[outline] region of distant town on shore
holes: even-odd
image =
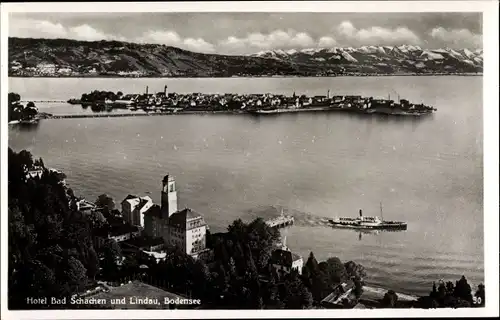
[[[9,76],[14,77],[162,77],[170,78],[193,77],[289,77],[294,76],[309,77],[358,76],[410,76],[433,75],[483,75],[483,49],[471,50],[466,48],[459,50],[449,48],[439,49],[427,49],[412,45],[388,46],[370,46],[338,48],[316,48],[297,50],[269,50],[247,55],[229,55],[197,53],[170,46],[154,44],[139,44],[116,41],[82,41],[66,39],[49,39],[9,38]]]

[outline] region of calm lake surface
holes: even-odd
[[[101,193],[110,193],[118,205],[127,194],[149,195],[159,203],[162,177],[168,172],[176,177],[180,207],[190,207],[203,213],[213,232],[222,231],[236,218],[250,220],[256,216],[269,217],[283,210],[295,216],[296,225],[282,232],[287,238],[287,245],[306,259],[312,250],[319,261],[336,255],[343,261],[353,260],[362,263],[368,270],[367,282],[412,294],[428,294],[433,281],[441,279],[456,281],[464,274],[474,287],[484,280],[483,227],[483,170],[482,77],[449,77],[381,77],[210,79],[9,79],[10,90],[19,93],[24,100],[66,100],[94,89],[129,92],[143,92],[147,84],[150,92],[162,91],[166,83],[170,92],[239,93],[272,93],[323,95],[330,89],[332,94],[354,94],[383,97],[401,97],[435,106],[439,111],[431,117],[423,119],[402,119],[379,116],[365,117],[343,114],[294,114],[264,117],[240,115],[185,115],[146,117],[43,120],[36,129],[9,128],[9,145],[17,151],[25,149],[44,159],[46,165],[64,171],[74,192],[93,201]],[[339,216],[356,216],[361,208],[365,215],[380,215],[380,201],[385,219],[408,221],[408,231],[361,234],[355,231],[331,229],[325,225],[325,218]],[[92,112],[66,104],[36,104],[41,111],[57,114]]]

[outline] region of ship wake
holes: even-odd
[[[294,209],[290,209],[283,206],[275,205],[277,206],[260,206],[247,211],[247,212],[251,219],[256,219],[254,218],[260,217],[266,220],[277,217],[282,213],[286,215],[290,215],[294,217],[294,225],[300,227],[325,227],[329,226],[328,220],[332,218],[318,216]]]

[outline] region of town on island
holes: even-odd
[[[311,111],[327,111],[340,110],[370,114],[377,113],[395,115],[403,115],[418,116],[431,113],[437,109],[423,104],[415,104],[405,99],[391,100],[389,95],[388,99],[377,99],[353,95],[330,95],[330,90],[324,95],[308,96],[304,94],[288,96],[281,94],[236,94],[232,93],[218,94],[194,93],[182,94],[169,92],[166,84],[161,92],[149,93],[149,86],[146,86],[144,93],[125,94],[122,92],[94,91],[82,94],[81,98],[67,100],[71,104],[79,104],[85,107],[91,106],[92,110],[99,111],[118,109],[142,110],[148,112],[178,113],[183,112],[233,112],[261,114],[269,114]]]
[[[80,105],[85,109],[90,107],[93,113],[57,115],[39,111],[31,100],[25,108],[21,105],[21,97],[15,93],[9,93],[10,113],[19,115],[13,118],[9,116],[9,124],[37,124],[40,119],[140,116],[183,114],[216,113],[272,115],[287,113],[314,112],[344,112],[369,115],[377,114],[393,116],[400,116],[419,117],[432,114],[437,108],[420,103],[416,104],[402,98],[397,93],[397,101],[392,99],[389,93],[388,99],[382,99],[357,95],[331,95],[329,90],[323,95],[308,96],[304,94],[298,96],[295,92],[290,96],[279,94],[237,94],[233,93],[219,94],[194,93],[184,94],[167,92],[169,86],[165,85],[162,91],[155,93],[149,93],[149,86],[146,86],[144,93],[125,94],[120,91],[116,92],[95,90],[89,93],[83,93],[79,99],[71,98],[66,102],[72,105]],[[108,113],[114,110],[127,110],[140,112],[114,113]],[[62,101],[38,101],[42,102],[64,102]]]

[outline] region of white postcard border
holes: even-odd
[[[7,159],[8,141],[7,108],[0,108],[1,121],[1,146],[0,155],[1,201],[1,298],[2,318],[11,319],[67,319],[118,318],[123,319],[146,318],[180,318],[191,319],[196,318],[219,319],[224,317],[233,318],[260,318],[264,317],[283,318],[302,318],[309,317],[326,318],[349,317],[477,317],[498,316],[499,288],[499,242],[498,225],[499,221],[498,138],[499,93],[498,72],[499,45],[498,40],[498,5],[496,1],[376,1],[317,2],[223,2],[129,3],[16,3],[2,4],[0,9],[1,15],[1,106],[7,105],[8,82],[7,70],[8,62],[8,13],[13,12],[181,12],[381,12],[483,12],[484,69],[483,80],[484,180],[484,260],[487,303],[485,308],[460,309],[456,310],[447,309],[425,310],[418,309],[370,310],[196,310],[111,310],[11,311],[7,310],[7,284],[8,252]]]

